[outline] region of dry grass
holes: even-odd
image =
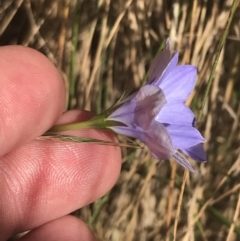
[[[136,89],[144,82],[151,59],[155,56],[168,36],[172,42],[172,49],[180,51],[180,62],[198,66],[198,80],[196,88],[187,102],[198,116],[209,75],[212,67],[217,45],[226,24],[232,2],[232,0],[221,1],[199,0],[166,1],[162,0],[78,0],[73,1],[41,0],[3,0],[0,4],[0,45],[19,44],[36,48],[50,58],[61,72],[67,88],[68,108],[85,108],[99,113],[115,102],[127,88]],[[113,190],[106,196],[89,206],[75,213],[88,222],[100,240],[123,240],[127,241],[162,240],[205,241],[209,240],[228,241],[240,240],[240,221],[239,217],[240,203],[240,146],[239,122],[240,112],[240,9],[238,8],[235,14],[226,43],[222,52],[213,83],[199,125],[200,129],[207,140],[205,147],[209,162],[200,165],[193,163],[199,173],[187,175],[182,168],[172,163],[153,160],[146,148],[142,150],[123,149],[123,165],[121,175]],[[181,211],[178,218],[177,207],[181,203]],[[182,203],[178,202],[182,193]]]

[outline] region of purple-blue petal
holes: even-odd
[[[165,124],[176,125],[180,125],[195,126],[195,117],[192,111],[184,104],[180,102],[170,102],[163,106],[163,107],[156,118],[156,120],[160,122]]]
[[[139,139],[141,141],[147,145],[153,156],[161,160],[169,159],[175,151],[173,147],[171,139],[165,127],[160,123],[156,121],[153,121],[150,125],[148,129],[143,129],[138,126],[126,127],[122,126],[118,126],[110,127],[113,131],[119,134]]]
[[[108,120],[112,120],[124,123],[124,124],[128,125],[128,123],[133,123],[134,117],[134,110],[136,106],[136,102],[134,98],[133,99],[126,102],[118,108],[112,113],[111,114],[108,118]]]
[[[206,154],[203,148],[203,145],[201,144],[197,144],[197,145],[190,147],[186,149],[183,149],[181,150],[189,156],[196,161],[202,162],[206,161]]]
[[[140,129],[142,128],[137,127],[133,127],[117,126],[113,126],[108,128],[114,131],[114,132],[119,134],[122,135],[138,139],[142,141],[143,139],[144,141],[145,135],[144,130]]]
[[[190,171],[194,173],[195,172],[197,171],[190,165],[190,164],[184,156],[178,152],[177,152],[175,153],[174,153],[172,157],[181,165],[186,168]]]
[[[156,56],[153,60],[150,67],[148,80],[148,84],[150,84],[158,80],[168,65],[170,60],[171,60],[171,54],[169,49],[164,49],[161,53]]]
[[[189,65],[184,65],[182,66],[177,66],[173,69],[171,71],[164,79],[161,78],[162,80],[159,86],[163,91],[168,102],[171,101],[179,101],[184,102],[188,97],[192,91],[194,87],[196,79],[196,67]]]
[[[164,81],[167,76],[172,72],[177,65],[178,61],[178,52],[175,52],[175,53],[169,62],[166,68],[162,73],[160,76],[159,74],[160,78],[157,78],[155,82],[153,84],[159,87],[161,87],[161,85]]]
[[[144,85],[138,92],[138,93],[135,98],[134,98],[136,102],[136,106],[134,110],[134,124],[144,129],[148,129],[151,123],[156,117],[160,111],[162,107],[166,104],[166,102],[163,91],[157,87],[152,85]]]
[[[165,125],[166,128],[171,138],[174,148],[183,150],[196,145],[205,141],[201,134],[200,133],[196,128],[190,126],[176,125]]]
[[[153,155],[159,159],[162,160],[169,159],[171,156],[175,151],[172,144],[171,138],[168,133],[165,127],[160,123],[156,121],[153,121],[149,127],[149,129],[145,130],[145,139],[140,141],[145,143],[148,147]]]
[[[115,111],[108,117],[109,120],[113,120],[121,122],[130,127],[134,126],[138,126],[144,129],[148,128],[150,124],[156,117],[159,112],[166,102],[163,92],[160,88],[152,85],[146,85],[142,87],[137,93],[132,100],[126,102]]]

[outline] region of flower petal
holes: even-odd
[[[180,125],[195,126],[195,117],[193,113],[187,106],[180,102],[181,103],[175,102],[170,102],[163,106],[163,107],[156,118],[156,120],[162,123],[173,125]]]
[[[203,137],[202,137],[200,133],[196,128],[188,126],[178,125],[164,125],[166,128],[171,138],[174,148],[178,149],[185,150],[190,147],[194,146],[205,141]]]
[[[145,139],[140,141],[145,143],[148,147],[153,155],[157,158],[161,160],[165,160],[170,158],[171,156],[175,151],[173,147],[171,139],[165,127],[160,123],[156,121],[153,121],[149,127],[149,128],[145,133]]]
[[[131,123],[133,123],[134,119],[134,110],[136,106],[136,102],[135,99],[134,99],[126,102],[117,109],[112,113],[111,114],[108,118],[108,120],[111,120],[121,122],[127,125]]]
[[[162,89],[168,102],[171,101],[180,101],[184,102],[188,97],[193,89],[195,84],[196,74],[196,67],[189,65],[184,65],[182,66],[177,66],[173,69],[171,69],[171,72],[165,77],[164,78],[158,86]]]
[[[202,162],[206,161],[206,154],[203,148],[203,145],[201,144],[197,144],[197,145],[181,150],[184,152],[189,156],[196,161],[198,161]]]
[[[148,80],[148,84],[150,84],[159,79],[162,74],[168,65],[171,59],[171,54],[169,49],[164,49],[161,53],[156,56],[153,60],[150,67]]]
[[[132,128],[121,126],[112,126],[108,128],[110,129],[116,133],[122,135],[134,138],[141,140],[141,141],[145,139],[145,135],[144,131],[140,128],[136,127],[137,128]]]
[[[173,147],[171,139],[165,127],[160,123],[156,121],[153,121],[147,130],[141,129],[140,127],[136,126],[135,126],[131,128],[122,126],[118,126],[110,127],[114,132],[131,137],[139,139],[141,141],[147,145],[151,152],[153,156],[157,158],[157,159],[164,160],[169,159],[175,151]]]
[[[178,152],[176,152],[172,157],[181,165],[186,168],[190,171],[194,173],[197,171],[190,165],[190,164],[184,156]]]
[[[159,87],[160,87],[162,83],[166,77],[167,76],[170,74],[173,69],[177,66],[178,60],[178,52],[175,52],[175,53],[171,59],[168,63],[168,64],[165,69],[161,74],[162,75],[157,75],[159,76],[153,84]],[[160,60],[159,61],[160,63]]]
[[[147,129],[151,123],[155,118],[162,108],[166,102],[163,91],[157,87],[152,85],[144,85],[138,92],[138,93],[135,98],[136,104],[134,111],[134,124],[144,129]]]
[[[146,130],[150,124],[154,119],[166,102],[163,91],[159,88],[155,86],[151,85],[146,85],[141,87],[135,96],[132,100],[128,101],[121,106],[108,117],[108,120],[113,120],[121,122],[130,127],[138,126]]]

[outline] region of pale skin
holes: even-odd
[[[89,112],[76,110],[67,112],[63,114],[65,102],[65,91],[63,82],[59,73],[49,60],[37,51],[28,48],[17,46],[0,47],[0,50],[0,149],[0,241],[4,241],[16,233],[31,230],[28,234],[21,238],[20,241],[41,240],[55,241],[68,240],[74,241],[76,240],[93,241],[97,239],[84,222],[77,218],[69,215],[73,211],[94,201],[109,191],[115,183],[120,172],[121,162],[120,148],[118,147],[50,141],[36,141],[35,139],[57,123],[67,123],[75,121],[87,120],[93,115]],[[115,137],[112,133],[92,130],[70,132],[72,134],[113,141]]]

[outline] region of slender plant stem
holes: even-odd
[[[183,200],[183,196],[185,187],[188,174],[188,170],[185,169],[184,172],[183,179],[181,187],[181,192],[180,190],[179,198],[178,202],[177,207],[175,218],[174,224],[173,237],[173,241],[176,241],[177,233],[177,228],[180,215],[182,200]]]
[[[198,118],[200,122],[200,120],[202,116],[204,107],[206,103],[207,99],[214,77],[216,69],[219,59],[222,49],[225,43],[233,17],[238,4],[239,0],[233,0],[232,6],[230,11],[229,15],[224,32],[221,38],[220,39],[217,49],[216,55],[215,57],[213,66],[209,77],[207,87],[204,96],[201,109]]]

